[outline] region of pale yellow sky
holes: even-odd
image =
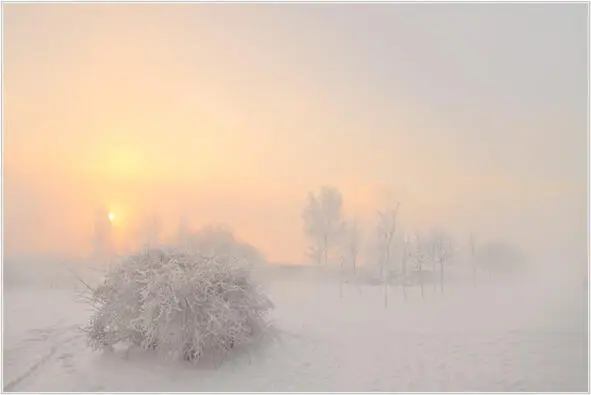
[[[462,238],[472,229],[485,237],[509,236],[532,249],[552,237],[556,244],[584,255],[586,247],[587,112],[587,12],[585,4],[328,5],[294,4],[11,4],[4,7],[4,136],[5,248],[8,253],[52,253],[79,256],[89,253],[93,215],[98,205],[105,205],[116,213],[119,241],[131,249],[141,217],[153,209],[162,217],[167,235],[174,232],[180,213],[187,213],[193,226],[224,221],[273,260],[301,261],[305,248],[300,215],[307,191],[328,184],[342,189],[348,214],[370,219],[388,195],[401,200],[401,220],[406,227],[446,226]]]

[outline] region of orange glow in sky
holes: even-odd
[[[400,199],[402,226],[424,228],[441,223],[463,236],[473,231],[492,236],[508,232],[526,242],[535,243],[543,227],[559,235],[571,229],[584,229],[586,185],[586,108],[574,99],[586,97],[586,63],[577,63],[586,43],[568,29],[552,33],[544,18],[559,18],[552,12],[540,12],[539,20],[523,19],[518,23],[501,13],[491,17],[480,13],[464,18],[452,13],[423,14],[391,5],[375,6],[359,17],[353,8],[334,6],[334,14],[307,5],[123,4],[9,4],[4,6],[4,123],[5,249],[12,253],[38,252],[83,256],[90,254],[95,209],[105,205],[116,229],[119,249],[130,250],[140,245],[143,224],[152,214],[161,218],[161,239],[173,239],[182,215],[194,228],[212,223],[227,223],[241,238],[257,246],[272,260],[301,262],[306,248],[300,217],[307,192],[328,184],[338,186],[344,195],[346,216],[358,216],[370,226],[378,208]],[[581,22],[576,17],[564,25],[575,30]],[[511,59],[500,65],[490,65],[491,59]],[[511,50],[516,42],[532,51]]]

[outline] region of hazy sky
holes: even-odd
[[[395,199],[401,200],[400,219],[406,228],[424,229],[440,223],[463,239],[471,229],[486,238],[506,236],[530,247],[553,245],[585,258],[587,235],[587,5],[581,4],[113,4],[4,4],[4,215],[5,247],[8,253],[30,252],[81,255],[89,253],[93,216],[100,204],[115,212],[120,248],[130,248],[136,240],[140,218],[152,210],[162,217],[166,234],[172,234],[183,212],[194,227],[214,221],[230,224],[239,236],[258,246],[270,259],[300,261],[305,248],[300,213],[308,191],[329,183],[342,189],[348,214],[372,220],[375,209]]]

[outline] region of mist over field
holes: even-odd
[[[3,4],[3,305],[3,391],[57,391],[588,391],[588,9],[586,4],[201,4]]]

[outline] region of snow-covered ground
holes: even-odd
[[[149,356],[93,353],[86,348],[85,341],[78,329],[88,318],[86,307],[76,302],[73,290],[21,285],[5,289],[3,390],[8,391],[310,391],[588,391],[588,342],[586,289],[582,285],[569,287],[515,286],[450,287],[443,295],[427,287],[425,300],[421,299],[418,289],[411,290],[406,303],[399,288],[392,287],[388,309],[384,308],[382,289],[378,286],[345,285],[340,299],[338,284],[322,281],[273,281],[268,292],[277,306],[272,316],[281,333],[277,340],[250,354],[236,355],[217,367],[199,367],[184,363],[163,362]]]

